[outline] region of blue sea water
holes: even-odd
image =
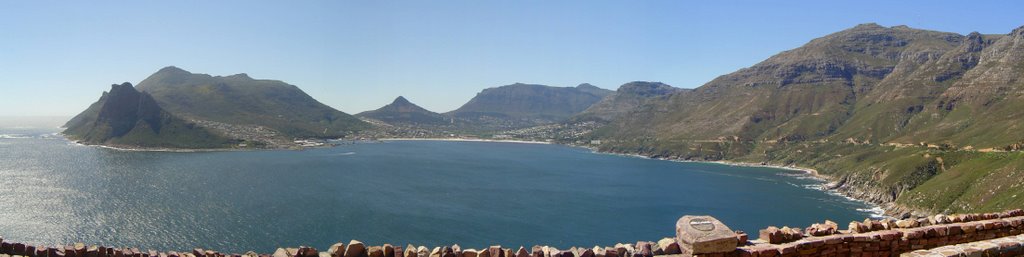
[[[199,247],[227,252],[271,252],[278,247],[306,245],[324,249],[333,243],[356,239],[371,244],[460,245],[467,249],[499,244],[508,247],[547,245],[558,247],[608,245],[620,242],[653,241],[674,235],[674,222],[683,215],[713,215],[732,228],[752,233],[769,225],[802,227],[828,219],[842,222],[865,219],[867,205],[812,188],[819,182],[787,170],[702,163],[682,163],[594,153],[585,149],[556,145],[477,142],[393,141],[297,151],[201,152],[190,153],[125,151],[78,145],[59,137],[57,129],[7,126],[0,129],[0,234],[7,240],[53,245],[76,242],[167,251]]]

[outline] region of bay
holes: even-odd
[[[586,149],[555,145],[480,142],[394,141],[355,144],[298,151],[196,152],[190,153],[125,151],[73,144],[56,134],[59,130],[7,126],[0,129],[0,223],[0,234],[7,240],[49,245],[81,242],[111,246],[180,251],[199,247],[226,252],[254,251],[268,253],[277,247],[312,246],[325,250],[330,244],[356,239],[371,244],[460,245],[467,249],[499,244],[508,247],[547,245],[563,248],[656,240],[674,235],[674,222],[683,215],[713,215],[735,230],[743,230],[756,237],[757,230],[769,225],[802,227],[828,219],[841,222],[868,218],[867,205],[813,188],[820,183],[795,171],[758,167],[741,167],[707,163],[684,163],[593,153]]]

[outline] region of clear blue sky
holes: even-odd
[[[780,51],[795,48],[812,39],[862,23],[875,22],[885,26],[900,25],[965,34],[974,31],[989,34],[1004,34],[1024,24],[1024,4],[1018,1],[704,1],[277,1],[175,1],[0,1],[0,116],[74,115],[96,100],[112,84],[126,81],[136,83],[162,67],[172,65],[194,72],[221,75],[246,73],[255,78],[278,79],[299,86],[321,102],[350,113],[374,109],[401,95],[429,109],[442,112],[457,108],[483,88],[519,82],[571,87],[584,82],[610,89],[634,80],[661,81],[677,87],[694,88],[718,76],[756,63]]]

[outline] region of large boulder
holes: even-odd
[[[687,215],[678,220],[676,226],[676,239],[684,253],[691,254],[729,253],[735,251],[738,241],[736,233],[725,225],[715,218],[710,216],[693,216]]]

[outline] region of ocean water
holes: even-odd
[[[508,247],[547,245],[558,247],[608,245],[620,242],[653,241],[674,235],[674,222],[683,215],[713,215],[735,230],[745,230],[755,237],[758,229],[771,225],[803,227],[827,219],[843,222],[868,218],[867,205],[814,189],[818,182],[794,171],[700,163],[682,163],[594,153],[584,149],[555,145],[476,142],[398,141],[344,145],[338,147],[297,151],[206,152],[188,153],[122,151],[74,144],[55,134],[58,129],[9,126],[0,129],[0,235],[7,240],[44,244],[84,243],[167,251],[199,247],[226,252],[271,252],[278,247],[306,245],[324,249],[333,243],[357,239],[369,244],[422,245],[460,244],[463,248],[479,248],[499,244]]]

